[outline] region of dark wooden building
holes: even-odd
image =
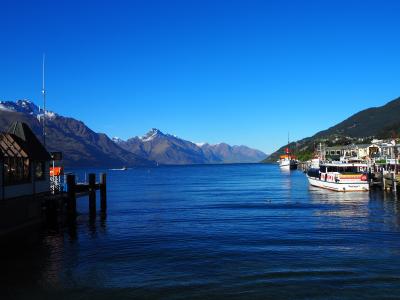
[[[51,156],[26,123],[14,122],[10,127],[8,131],[0,133],[0,230],[0,235],[27,225],[40,222],[41,218],[42,195],[50,193],[50,180],[49,171]]]

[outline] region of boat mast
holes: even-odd
[[[323,145],[320,141],[319,146],[319,154],[320,160],[325,161],[326,159],[325,154],[326,156],[325,151],[325,144]]]
[[[43,143],[45,147],[46,145],[46,124],[45,120],[46,116],[46,99],[45,80],[45,55],[43,52],[42,69],[42,87],[43,105]]]

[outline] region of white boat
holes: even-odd
[[[124,171],[128,170],[128,168],[124,166],[125,167],[119,168],[110,169],[110,170],[117,171]]]
[[[311,168],[307,173],[307,177],[311,186],[342,192],[361,191],[369,191],[369,185],[367,171],[368,167],[367,164],[361,163],[335,162],[329,162],[327,163],[320,163],[319,169],[315,168]]]
[[[311,168],[317,169],[321,168],[320,167],[321,160],[318,158],[313,158],[313,160],[312,158],[310,162],[309,160]]]
[[[285,153],[285,155],[281,155],[279,160],[278,161],[279,165],[281,169],[292,170],[298,169],[297,168],[297,161],[295,156],[291,155],[289,148],[286,148]]]
[[[281,156],[281,159],[279,161],[279,165],[281,169],[293,170],[297,169],[297,161],[289,157],[282,158]]]

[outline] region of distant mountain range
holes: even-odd
[[[96,133],[90,129],[82,122],[72,118],[64,117],[52,112],[46,112],[46,145],[49,151],[62,151],[65,165],[71,167],[76,166],[99,167],[113,167],[143,165],[149,165],[155,163],[123,149],[114,143],[107,135],[100,133]],[[43,112],[33,102],[26,100],[19,100],[15,102],[9,101],[0,101],[0,130],[6,130],[14,120],[18,120],[27,123],[32,129],[38,137],[42,140],[42,125],[39,120],[43,117]]]
[[[373,138],[385,138],[400,137],[400,98],[397,98],[380,107],[374,107],[363,110],[351,116],[345,120],[325,130],[321,131],[310,137],[305,138],[296,142],[291,143],[291,148],[295,150],[299,155],[305,159],[309,158],[314,150],[314,147],[317,143],[322,142],[328,145],[355,143],[363,143],[368,142]],[[273,162],[277,160],[279,155],[284,152],[285,145],[279,149],[268,157],[264,162]]]
[[[46,116],[46,145],[49,151],[63,151],[64,165],[71,167],[104,167],[141,166],[158,164],[193,164],[216,163],[238,163],[257,162],[266,157],[263,152],[243,146],[230,146],[223,143],[215,145],[193,143],[162,132],[155,128],[143,137],[135,137],[125,141],[118,139],[113,140],[103,133],[96,133],[79,120],[62,116],[56,113],[47,111]],[[42,125],[43,111],[39,107],[29,100],[19,100],[15,102],[9,101],[0,101],[0,130],[6,130],[14,120],[18,120],[28,124],[42,141]]]
[[[112,139],[124,149],[137,155],[162,164],[198,164],[221,163],[253,163],[258,162],[266,157],[266,154],[261,151],[244,146],[231,146],[225,143],[221,143],[213,145],[206,143],[194,143],[163,132],[154,128],[145,135],[141,137],[134,137],[124,141],[117,138]]]

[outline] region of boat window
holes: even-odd
[[[359,173],[359,171],[357,167],[352,166],[348,166],[346,167],[342,167],[340,171],[342,173]]]
[[[320,169],[320,170],[321,173],[325,173],[326,171],[326,167],[325,166],[321,166]]]
[[[311,168],[311,170],[310,168],[307,174],[308,174],[308,176],[316,178],[319,177],[319,169],[315,169]]]
[[[334,166],[329,166],[327,171],[330,172],[337,172],[338,171],[338,167]]]

